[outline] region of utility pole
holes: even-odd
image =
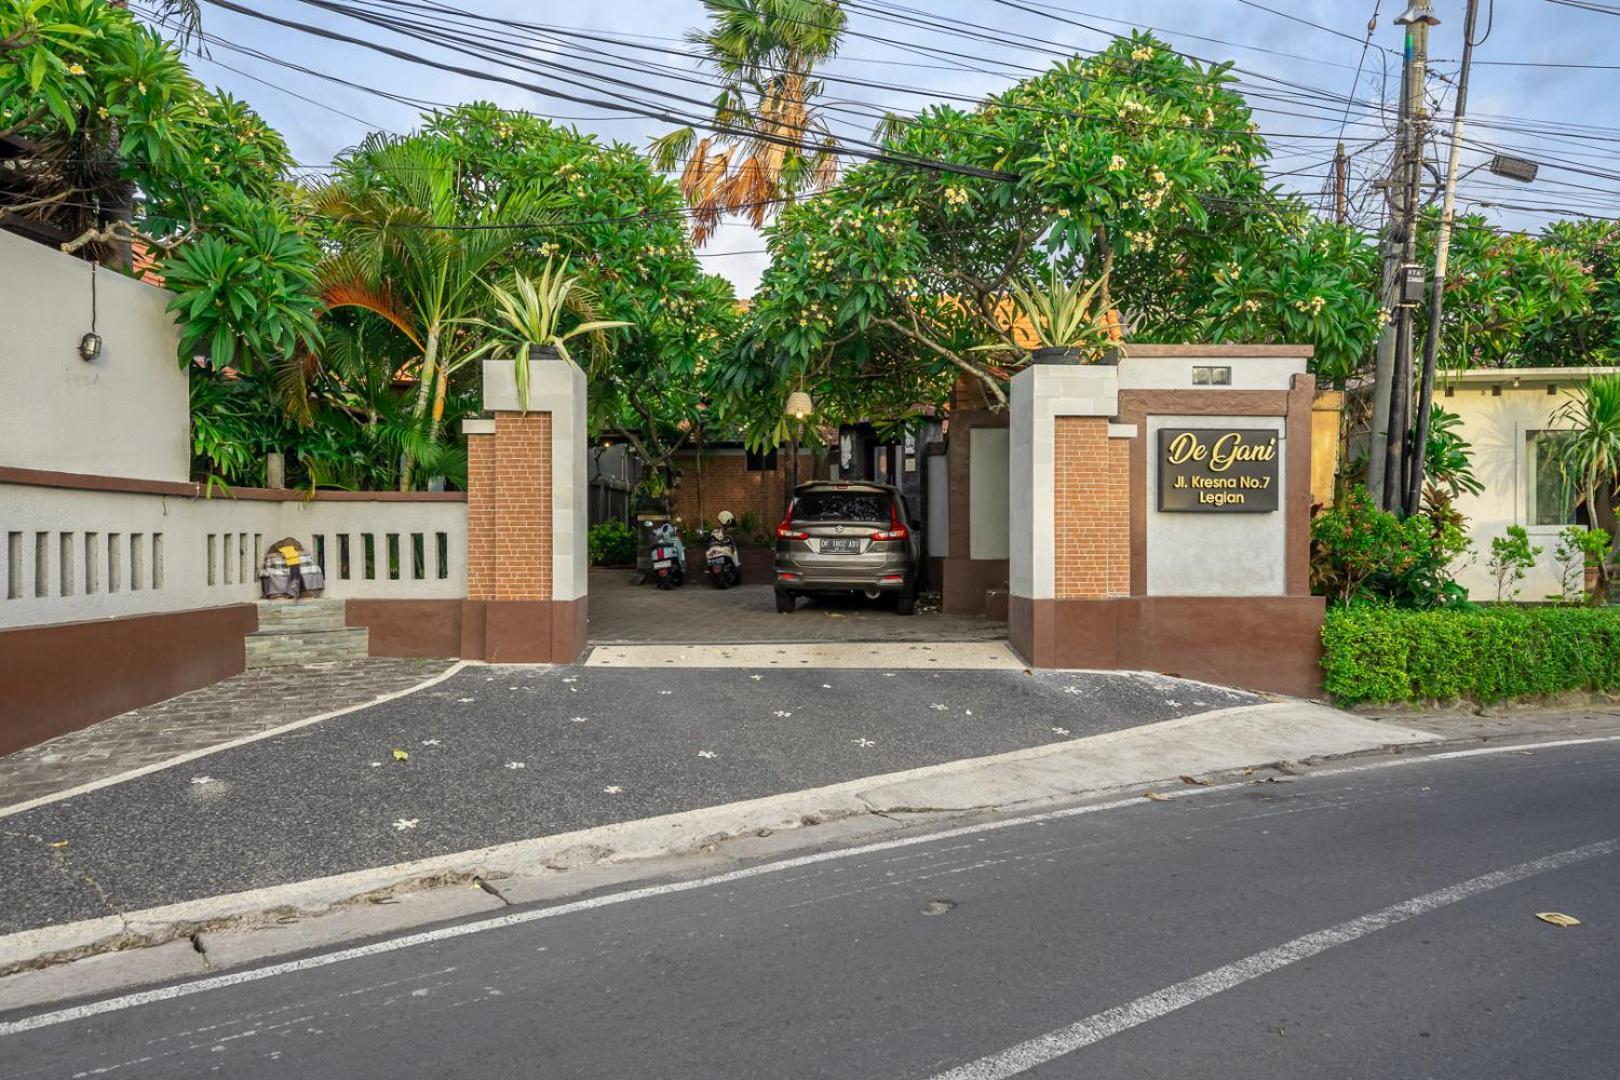
[[[1444,290],[1448,267],[1449,244],[1453,225],[1455,192],[1458,178],[1461,139],[1465,116],[1468,84],[1479,0],[1467,0],[1461,66],[1457,87],[1441,220],[1436,245],[1434,272],[1430,288],[1427,326],[1409,481],[1404,501],[1407,515],[1417,512],[1420,505],[1424,480],[1426,449],[1443,310]]]
[[[1341,140],[1337,145],[1333,168],[1333,178],[1335,221],[1340,224],[1344,224],[1347,217],[1347,197],[1348,161],[1344,144]]]
[[[1414,307],[1422,301],[1421,270],[1416,263],[1416,230],[1420,204],[1426,111],[1424,96],[1429,28],[1441,21],[1433,14],[1429,0],[1415,0],[1394,22],[1405,27],[1403,94],[1403,146],[1401,178],[1404,183],[1400,259],[1395,298],[1397,302],[1394,346],[1384,474],[1384,507],[1397,510],[1403,509],[1412,405]]]

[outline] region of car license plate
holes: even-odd
[[[854,553],[859,551],[859,541],[854,539],[822,539],[820,546],[820,553]]]
[[[665,569],[672,566],[672,560],[666,559],[661,560],[655,560],[653,564],[655,569]]]

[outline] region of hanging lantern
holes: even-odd
[[[813,403],[809,394],[801,390],[791,393],[787,402],[786,411],[789,416],[801,421],[806,419],[813,413]]]

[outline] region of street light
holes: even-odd
[[[1539,169],[1538,162],[1498,153],[1493,156],[1487,166],[1490,172],[1496,175],[1524,183],[1530,183],[1536,179]]]

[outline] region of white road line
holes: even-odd
[[[429,930],[287,962],[124,995],[0,1023],[2,1037],[156,1003],[472,935],[634,901],[728,884],[804,867],[1052,821],[1062,820],[1124,808],[1156,805],[1138,794],[1102,802],[889,840],[847,849],[823,851],[706,877],[651,886]],[[1475,750],[1428,755],[1312,773],[1306,777],[1361,772],[1447,758],[1516,753],[1526,747],[1512,745]],[[1226,784],[1163,791],[1165,801],[1247,789],[1249,780]],[[1540,748],[1620,741],[1620,736],[1532,744]]]
[[[1004,1080],[1295,963],[1433,911],[1540,874],[1620,851],[1620,838],[1613,838],[1524,862],[1439,889],[1301,937],[1167,987],[936,1076],[933,1080]]]
[[[362,703],[330,711],[251,734],[214,744],[167,759],[86,783],[75,787],[0,808],[0,819],[43,806],[121,783],[185,763],[388,702],[416,693],[445,681],[474,662],[462,660],[454,663],[443,672],[403,689],[386,693]]]

